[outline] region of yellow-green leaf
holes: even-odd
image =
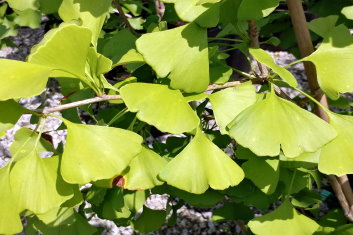
[[[103,179],[109,179],[121,174],[123,170],[127,167],[130,162],[141,150],[142,137],[132,132],[123,129],[101,126],[86,125],[80,124],[75,124],[65,120],[65,124],[68,129],[68,135],[62,159],[61,168],[62,175],[66,182],[82,184]]]
[[[332,127],[324,121],[313,114],[299,107],[295,104],[279,97],[272,91],[265,99],[258,102],[244,110],[228,125],[229,129],[229,134],[241,145],[248,148],[258,156],[278,156],[281,149],[286,157],[296,157],[305,152],[314,152],[333,139],[337,134],[333,127]]]
[[[136,41],[136,45],[138,52],[142,54],[146,63],[150,65],[156,72],[158,76],[163,78],[166,77],[170,78],[172,88],[183,90],[189,93],[199,93],[205,91],[209,83],[209,64],[207,42],[207,30],[200,27],[194,23],[189,24],[172,29],[163,31],[144,34]]]
[[[159,175],[160,178],[168,183],[168,184],[180,189],[191,193],[202,194],[210,187],[217,190],[223,190],[231,186],[237,185],[244,179],[244,172],[236,163],[214,144],[199,130],[196,135],[187,146],[187,147],[168,163],[166,167],[163,168]]]
[[[137,117],[141,120],[155,126],[161,131],[175,134],[179,134],[185,132],[189,132],[195,129],[199,123],[199,118],[186,101],[179,90],[175,90],[169,89],[167,85],[140,83],[132,83],[124,86],[120,89],[120,93],[130,112],[137,112]]]

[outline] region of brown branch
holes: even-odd
[[[252,20],[249,20],[248,23],[248,35],[250,39],[250,47],[255,48],[260,48],[259,37],[259,31],[256,24],[256,21]],[[268,71],[266,67],[257,61],[258,66],[260,73],[260,77],[263,79],[267,77],[268,75]]]
[[[305,57],[313,53],[314,49],[309,31],[306,20],[301,0],[287,0],[289,12],[297,40],[301,56]],[[351,221],[353,221],[353,195],[351,187],[349,184],[348,178],[346,175],[342,177],[337,177],[329,174],[328,178],[335,193],[338,199],[346,217]],[[305,70],[309,84],[311,92],[314,96],[320,103],[326,107],[328,107],[327,98],[321,90],[318,83],[316,73],[315,67],[312,63],[308,62],[304,62]],[[329,121],[328,117],[325,111],[318,106],[317,115],[327,122]]]
[[[156,15],[159,17],[159,21],[163,18],[165,11],[165,7],[164,3],[158,0],[154,0],[155,4],[156,11]]]
[[[125,25],[129,28],[130,32],[134,34],[137,34],[133,27],[131,25],[129,21],[128,20],[128,19],[124,13],[122,8],[118,1],[116,1],[114,0],[113,2],[115,6],[118,11],[120,18],[124,21]]]

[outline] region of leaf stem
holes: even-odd
[[[123,109],[119,112],[111,119],[107,125],[109,126],[117,120],[127,113],[128,109],[127,107]]]

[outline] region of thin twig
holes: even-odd
[[[165,7],[164,3],[158,0],[153,1],[155,2],[156,14],[158,17],[160,22],[163,17],[165,12]]]
[[[51,108],[47,108],[43,110],[35,110],[36,112],[41,113],[47,114],[56,112],[72,108],[79,107],[85,105],[91,104],[104,101],[113,100],[120,100],[122,96],[118,95],[102,95],[104,96],[96,97],[79,101],[66,104],[60,105],[56,107]]]
[[[61,105],[51,108],[47,108],[43,110],[39,109],[37,110],[33,110],[34,112],[42,114],[47,114],[57,112],[68,109],[73,108],[79,107],[85,105],[112,100],[118,100],[122,99],[120,95],[102,95],[104,96],[100,96],[83,100],[66,104]],[[214,90],[227,88],[236,86],[242,83],[244,81],[235,81],[231,82],[228,82],[224,84],[220,85],[216,84],[209,85],[206,91],[210,91]],[[252,80],[253,84],[259,84],[259,83],[255,78],[254,80]]]
[[[118,1],[116,1],[114,0],[113,2],[115,6],[118,11],[120,17],[121,17],[125,24],[129,29],[131,33],[136,34],[137,34],[135,30],[133,28],[128,20],[128,19],[124,13],[122,8]]]
[[[314,52],[314,48],[312,42],[301,0],[287,0],[288,7],[295,34],[297,39],[299,49],[302,57],[306,57]],[[353,221],[353,196],[352,189],[349,183],[347,176],[337,177],[329,174],[328,178],[333,189],[337,197],[346,217],[351,221]],[[317,80],[316,70],[314,65],[311,63],[305,62],[304,65],[311,92],[314,96],[324,107],[328,108],[327,98],[321,90]],[[328,117],[326,113],[322,108],[318,107],[317,115],[324,120],[328,122],[329,121]]]

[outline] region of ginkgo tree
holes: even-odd
[[[287,68],[297,63],[310,62],[316,67],[319,88],[333,101],[343,99],[341,94],[353,91],[353,39],[347,26],[338,22],[339,17],[346,17],[346,21],[353,19],[351,8],[348,4],[336,16],[320,17],[310,22],[309,27],[320,41],[315,52],[284,67],[278,65],[268,52],[256,46],[278,40],[259,41],[259,30],[277,17],[289,17],[276,10],[284,1],[226,0],[101,1],[87,0],[6,0],[6,4],[22,18],[25,12],[50,15],[59,21],[32,50],[25,62],[0,58],[0,136],[4,136],[23,114],[31,114],[36,125],[36,129],[22,128],[17,131],[10,149],[11,158],[0,171],[0,234],[30,233],[55,234],[99,234],[103,229],[91,226],[89,222],[93,215],[112,221],[119,226],[131,226],[137,232],[146,233],[157,230],[165,224],[174,225],[177,211],[184,202],[196,207],[211,208],[217,204],[223,204],[213,211],[213,221],[236,221],[242,225],[243,233],[264,234],[348,234],[353,228],[342,216],[353,221],[350,200],[346,204],[342,197],[353,197],[339,181],[348,174],[353,174],[353,117],[346,113],[337,113],[316,99],[318,95],[299,90],[297,80]],[[30,110],[19,105],[20,99],[37,96],[45,90],[49,78],[56,78],[65,97],[61,105],[51,108]],[[338,182],[334,187],[343,209],[328,212],[324,217],[319,212],[323,179],[326,174]],[[47,117],[58,118],[62,124],[58,128],[67,130],[66,143],[55,148],[45,130]],[[230,51],[237,51],[244,54],[249,61],[254,61],[251,71],[243,71],[227,61]],[[165,210],[154,210],[143,204],[151,194],[169,194]],[[283,88],[294,90],[301,94],[291,100]],[[314,114],[319,109],[327,115],[325,121]],[[83,110],[91,117],[89,122],[79,115]],[[155,131],[166,135],[165,141],[156,137]],[[234,81],[233,71],[241,75],[241,79]],[[263,215],[255,218],[254,211],[262,210]],[[303,11],[301,1],[289,0],[300,4],[297,10]],[[106,103],[105,108],[101,108],[94,103]],[[27,221],[24,229],[22,223],[24,217]],[[175,197],[183,203],[175,203]],[[51,157],[42,157],[49,152]],[[27,21],[34,20],[28,15]],[[216,29],[216,35],[210,35]]]

